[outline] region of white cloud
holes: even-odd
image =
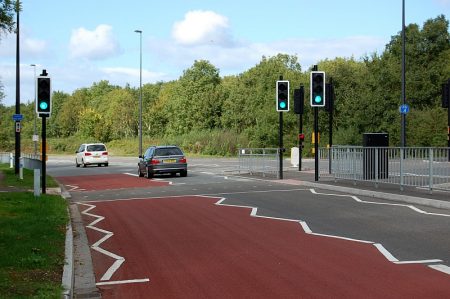
[[[22,30],[20,34],[20,52],[22,57],[31,58],[39,57],[48,54],[49,49],[48,45],[46,41],[30,37],[27,30]],[[16,34],[9,34],[6,36],[2,36],[0,49],[0,58],[5,57],[14,57],[16,54]]]
[[[195,60],[205,59],[209,61],[221,70],[221,75],[237,74],[255,65],[261,61],[262,56],[274,56],[280,53],[284,53],[298,56],[303,70],[320,61],[326,59],[333,59],[336,57],[354,57],[357,59],[365,55],[375,52],[381,53],[387,41],[381,38],[366,36],[352,36],[347,38],[337,39],[305,39],[299,38],[280,40],[267,43],[256,43],[245,42],[235,43],[232,47],[217,45],[215,43],[200,45],[190,45],[190,46],[175,44],[168,41],[152,41],[150,44],[151,52],[156,54],[160,57],[160,61],[174,66],[178,68],[186,68],[191,66]]]
[[[183,20],[175,23],[172,30],[172,36],[179,45],[199,45],[213,43],[223,45],[229,45],[232,41],[229,29],[229,25],[228,18],[211,11],[205,11],[198,10],[194,11],[190,11],[186,13]]]
[[[115,67],[107,67],[100,70],[107,76],[109,81],[110,81],[114,84],[124,85],[126,82],[133,86],[139,85],[140,70],[137,68]],[[156,73],[143,69],[142,72],[142,80],[144,84],[151,82],[152,83],[163,80],[166,75],[163,73]]]
[[[73,30],[69,45],[70,55],[73,58],[85,58],[89,60],[97,60],[109,58],[109,57],[118,55],[121,51],[119,43],[114,37],[112,31],[112,26],[101,24],[92,31],[90,31],[82,27],[75,30]]]
[[[435,2],[438,2],[436,3],[444,8],[449,8],[450,6],[450,0],[435,0]]]

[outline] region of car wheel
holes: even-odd
[[[80,167],[80,163],[79,165],[76,158],[75,163],[76,163],[76,167]]]
[[[180,176],[182,177],[186,177],[187,175],[187,170],[183,170],[180,172]]]
[[[82,162],[83,169],[84,168],[87,166],[84,162],[84,160],[80,161]]]
[[[106,163],[104,164],[106,168],[107,167],[109,166],[109,163]]]
[[[140,167],[138,165],[138,177],[144,177],[144,175],[141,171]]]
[[[151,169],[147,168],[147,171],[145,175],[146,178],[149,179],[153,178],[154,175],[152,171],[149,170]]]

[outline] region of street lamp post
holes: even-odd
[[[36,157],[37,153],[37,131],[37,123],[36,125],[37,120],[36,113],[37,115],[36,108],[36,96],[37,98],[36,91],[36,64],[30,64],[30,66],[34,67],[34,107],[34,132],[33,136],[34,148],[34,154]]]
[[[406,106],[406,78],[405,73],[406,73],[405,58],[406,54],[404,53],[406,52],[405,47],[406,40],[405,23],[405,0],[402,0],[402,34],[401,32],[402,38],[402,62],[401,73],[402,71],[401,78],[401,90],[402,104]],[[401,117],[401,147],[406,147],[406,114],[402,112]]]
[[[142,30],[136,30],[133,32],[139,33],[140,37],[140,78],[139,97],[139,126],[138,130],[139,138],[139,156],[142,156]]]

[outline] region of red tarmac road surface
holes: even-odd
[[[305,234],[298,222],[252,217],[248,208],[214,205],[219,199],[192,196],[168,198],[105,202],[92,202],[96,207],[88,212],[105,217],[93,226],[115,233],[99,247],[126,259],[109,280],[109,282],[149,278],[149,282],[103,285],[98,285],[104,298],[309,298],[450,298],[450,279],[448,275],[419,264],[395,264],[387,260],[373,245]],[[115,260],[96,251],[92,251],[97,283]],[[87,228],[89,243],[93,244],[106,234]],[[83,220],[87,225],[97,218],[84,215]],[[84,211],[87,207],[81,204],[80,211]]]
[[[57,177],[57,179],[60,183],[64,184],[69,191],[93,191],[98,190],[119,189],[128,188],[151,187],[165,186],[170,183],[166,181],[151,180],[144,178],[137,178],[139,177],[123,174],[103,174],[101,175],[70,176],[61,177]]]

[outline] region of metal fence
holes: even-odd
[[[21,157],[21,161],[23,168],[30,169],[41,169],[42,163],[40,159],[40,155],[28,154],[26,154],[22,153]],[[0,152],[0,163],[7,163],[11,165],[11,167],[13,167],[15,162],[14,155],[13,153],[5,152]]]
[[[239,165],[239,173],[245,173],[261,175],[264,177],[267,176],[273,176],[278,177],[279,173],[279,155],[278,148],[241,148],[238,155]]]
[[[319,177],[330,177],[336,180],[342,179],[347,180],[373,182],[376,187],[379,183],[396,184],[402,191],[405,186],[410,186],[427,189],[431,192],[438,189],[445,190],[450,190],[450,165],[449,156],[450,148],[390,147],[333,146],[332,148],[319,148]],[[239,152],[239,173],[246,173],[265,176],[279,177],[279,153],[277,148],[241,148]]]
[[[450,175],[449,148],[389,147],[366,147],[344,146],[333,146],[331,150],[327,149],[320,149],[328,154],[329,158],[327,162],[331,162],[331,171],[325,171],[324,164],[320,168],[320,176],[328,176],[332,175],[335,179],[344,179],[358,181],[371,181],[376,185],[379,183],[398,184],[402,190],[404,186],[411,186],[425,188],[431,192],[434,189],[450,190]]]

